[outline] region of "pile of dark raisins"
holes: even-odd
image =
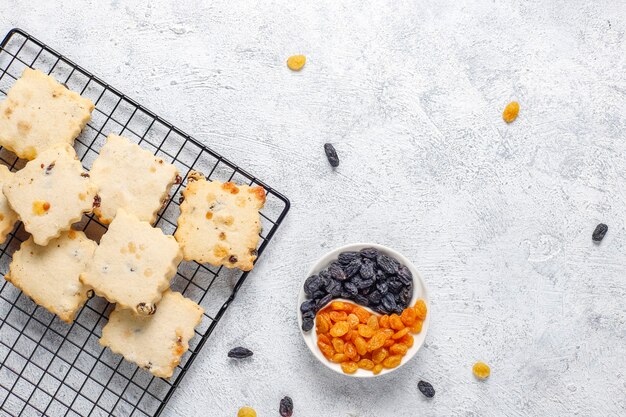
[[[300,308],[302,315],[302,327],[303,331],[309,331],[313,326],[316,313],[333,299],[338,298],[345,298],[367,307],[381,314],[401,313],[409,304],[413,295],[413,276],[407,267],[401,264],[395,259],[373,248],[365,248],[357,252],[344,252],[339,255],[337,260],[316,275],[312,275],[305,281],[304,290],[308,299],[301,304]]]

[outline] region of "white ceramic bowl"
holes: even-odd
[[[353,374],[345,374],[342,370],[340,364],[331,362],[324,357],[317,345],[317,336],[315,326],[308,332],[302,331],[302,316],[300,310],[300,306],[307,298],[302,284],[298,298],[297,309],[298,324],[305,342],[315,357],[326,367],[340,374],[352,377],[365,378],[369,378],[388,374],[398,369],[403,366],[415,356],[423,344],[429,327],[431,312],[429,308],[426,319],[423,324],[422,331],[416,335],[414,333],[414,345],[408,350],[401,363],[398,367],[390,369],[384,369],[376,376],[370,371],[359,369]],[[413,296],[411,302],[411,306],[420,298],[424,300],[430,308],[427,290],[423,281],[415,267],[406,257],[394,250],[379,244],[363,243],[355,243],[338,248],[326,254],[316,262],[308,272],[303,282],[310,276],[318,273],[322,270],[328,267],[331,262],[335,261],[340,253],[348,251],[358,251],[364,248],[370,247],[375,248],[381,252],[394,258],[409,269],[413,276]],[[352,303],[355,301],[348,300],[343,300]],[[362,306],[371,312],[367,307]]]

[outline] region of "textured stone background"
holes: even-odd
[[[617,1],[453,1],[349,0],[233,2],[224,0],[200,1],[98,2],[1,0],[0,33],[21,26],[286,194],[294,203],[289,217],[170,403],[165,416],[235,416],[239,405],[253,405],[261,416],[274,416],[281,396],[292,395],[298,417],[461,416],[617,416],[626,414],[626,272],[624,215],[626,200],[626,3]],[[425,347],[409,365],[386,378],[356,382],[330,373],[316,363],[301,340],[295,317],[297,291],[310,264],[331,248],[355,241],[373,241],[392,246],[416,262],[431,291],[432,324]],[[256,351],[252,361],[235,363],[226,358],[226,350],[241,343]],[[501,111],[510,98],[521,101],[520,119],[508,127],[501,121]],[[480,358],[492,366],[492,378],[481,384],[471,376],[471,364]],[[321,150],[324,142],[334,142],[343,163],[334,173]],[[284,60],[293,53],[306,53],[309,62],[301,73],[291,73]],[[415,385],[420,378],[431,381],[438,391],[433,401],[424,400]],[[590,232],[600,220],[610,227],[603,244],[593,245]]]

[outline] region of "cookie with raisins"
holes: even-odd
[[[176,274],[177,267],[183,257],[178,244],[172,236],[166,235],[160,229],[152,227],[148,222],[141,221],[135,216],[120,208],[103,236],[92,260],[85,271],[80,277],[81,282],[91,287],[97,295],[104,297],[108,300],[141,315],[153,315],[162,294],[169,286],[170,279]]]
[[[257,248],[261,226],[259,210],[264,206],[266,197],[265,190],[259,186],[237,185],[232,182],[207,181],[203,175],[197,172],[191,172],[188,177],[188,184],[183,193],[184,200],[180,207],[181,212],[175,237],[182,248],[185,260],[192,260],[217,266],[223,265],[229,268],[238,268],[245,271],[250,271],[257,256]]]

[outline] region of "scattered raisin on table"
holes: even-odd
[[[238,412],[237,417],[257,417],[257,413],[256,412],[253,408],[249,407],[241,407]]]
[[[507,105],[504,110],[502,116],[505,122],[510,123],[517,119],[519,113],[520,107],[519,103],[515,101],[513,101],[508,104]]]
[[[292,55],[294,56],[290,56],[287,60],[287,67],[293,71],[300,71],[304,66],[306,62],[306,56],[302,55]]]
[[[332,167],[338,167],[339,165],[339,159],[336,151],[333,145],[329,143],[325,143],[327,144],[324,144],[324,148],[327,158],[329,162]]]
[[[421,380],[418,383],[418,388],[423,395],[429,398],[433,398],[435,394],[435,390],[431,383]]]
[[[472,369],[474,374],[478,379],[483,380],[489,377],[490,373],[490,367],[486,364],[483,362],[478,361],[474,364]]]
[[[242,347],[235,347],[228,352],[228,357],[233,358],[240,359],[249,357],[253,355],[252,351],[246,348]]]
[[[281,417],[291,417],[293,414],[293,403],[292,399],[288,396],[285,396],[282,400],[281,398],[279,410]]]
[[[594,241],[598,242],[602,241],[605,235],[608,230],[608,226],[603,223],[599,223],[596,227],[592,235],[593,242]]]

